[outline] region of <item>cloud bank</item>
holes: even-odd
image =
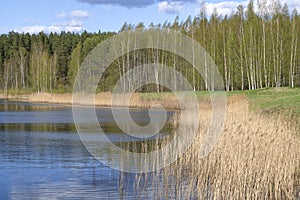
[[[207,3],[206,6],[206,11],[208,16],[209,16],[213,13],[214,9],[217,9],[218,14],[223,16],[232,14],[233,13],[236,11],[238,6],[241,5],[246,8],[249,3],[249,1],[247,0],[246,1],[238,2],[230,1],[226,1],[218,3]]]
[[[159,3],[158,6],[159,11],[163,13],[174,14],[176,14],[181,13],[184,8],[184,3],[182,2],[171,2],[163,1]]]
[[[69,32],[75,32],[75,33],[84,31],[85,29],[82,23],[78,21],[73,20],[66,23],[55,23],[51,25],[47,26],[40,25],[26,26],[16,28],[14,31],[19,32],[30,33],[30,34],[42,32],[49,33],[53,32],[57,32],[58,33],[62,31]]]
[[[79,33],[85,30],[84,24],[84,20],[89,19],[90,15],[87,11],[81,10],[72,10],[74,11],[66,12],[62,12],[57,14],[57,18],[58,17],[64,20],[63,22],[57,22],[47,26],[45,25],[35,25],[19,27],[18,27],[13,30],[17,32],[32,33],[30,34],[36,33],[43,32],[47,33],[56,32],[58,33],[63,31],[68,32],[72,32]]]
[[[88,3],[94,5],[99,4],[114,5],[121,6],[129,8],[140,8],[145,7],[158,3],[166,2],[165,0],[76,0],[77,2]],[[167,3],[169,4],[181,2],[192,2],[196,3],[196,0],[169,0]]]
[[[87,19],[90,15],[87,11],[83,10],[74,10],[68,13],[69,12],[62,12],[57,15],[57,16],[61,18],[74,19],[74,18],[81,19]]]
[[[213,12],[216,7],[218,14],[223,16],[232,14],[233,13],[237,11],[237,8],[240,4],[241,5],[246,9],[249,3],[249,0],[245,0],[240,2],[232,1],[224,1],[217,3],[206,3],[206,8],[207,16],[209,17]],[[281,3],[281,5],[287,4],[290,12],[290,14],[295,7],[300,13],[300,1],[296,0],[283,0],[279,2]],[[257,13],[258,11],[258,6],[256,1],[254,1],[254,8]],[[269,6],[271,5],[271,1],[270,0],[266,0],[267,6]],[[198,0],[198,2],[199,4],[201,0]],[[200,9],[197,9],[197,13],[199,10]]]

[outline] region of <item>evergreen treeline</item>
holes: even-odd
[[[42,32],[38,34],[34,34],[10,32],[8,35],[4,34],[0,36],[0,85],[4,92],[12,90],[25,90],[40,92],[61,92],[70,91],[72,88],[72,73],[75,73],[73,68],[76,67],[74,61],[76,55],[80,61],[100,42],[113,34],[111,33],[99,33],[93,34],[85,32],[81,34],[67,33],[66,32],[46,34]]]
[[[223,77],[226,90],[249,90],[268,87],[280,87],[284,86],[293,87],[300,86],[300,16],[295,9],[290,15],[287,5],[282,6],[278,1],[274,0],[272,7],[260,3],[258,12],[254,12],[254,4],[251,0],[246,10],[240,5],[234,14],[225,17],[218,15],[216,9],[211,16],[207,17],[204,3],[199,15],[193,19],[190,17],[181,23],[177,17],[173,23],[168,22],[156,25],[151,24],[150,28],[170,28],[188,35],[201,44],[208,52],[215,61]],[[102,41],[115,34],[111,32],[100,33],[89,33],[85,32],[78,34],[66,32],[46,34],[44,33],[34,34],[10,32],[9,34],[1,34],[0,39],[0,86],[5,93],[14,90],[25,90],[39,92],[71,92],[76,74],[81,63],[89,52]],[[203,78],[199,76],[191,66],[182,59],[163,51],[152,49],[136,51],[121,57],[112,64],[99,85],[99,91],[110,91],[118,79],[123,74],[130,68],[143,63],[153,63],[158,62],[174,68],[186,76],[196,90],[204,90],[208,88],[207,84]],[[138,28],[145,28],[142,22],[136,26],[125,23],[120,31],[131,30]],[[140,91],[164,91],[167,89],[152,85],[140,88]]]

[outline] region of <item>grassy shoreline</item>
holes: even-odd
[[[250,91],[239,91],[225,92],[229,100],[233,96],[242,95],[247,97],[249,104],[251,110],[259,110],[264,113],[279,114],[284,114],[290,117],[296,118],[300,118],[300,88],[272,88],[268,89],[262,89]],[[70,105],[72,104],[72,93],[19,93],[17,92],[13,94],[6,94],[0,93],[0,99],[4,99],[18,101],[22,101],[36,103],[50,103]],[[169,109],[178,109],[179,105],[174,94],[168,92],[166,93],[136,93],[131,97],[130,104],[131,107],[144,108],[148,108],[155,104],[160,104]],[[112,94],[109,92],[103,92],[95,95],[95,105],[107,107],[111,106],[111,100]],[[199,102],[204,102],[206,103],[210,101],[209,92],[195,92]],[[118,105],[124,106],[121,101]]]

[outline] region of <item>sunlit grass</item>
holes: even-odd
[[[252,108],[258,108],[264,111],[267,111],[275,113],[282,113],[286,114],[290,116],[296,116],[300,117],[300,88],[272,88],[274,89],[269,89],[250,91],[245,92],[249,100],[250,104]]]

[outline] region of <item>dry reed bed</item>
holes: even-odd
[[[259,113],[248,112],[248,103],[245,97],[241,96],[236,96],[229,99],[224,129],[217,143],[210,154],[204,158],[200,158],[200,151],[202,143],[202,139],[206,132],[210,119],[210,115],[209,106],[202,105],[201,116],[201,129],[187,153],[174,163],[166,167],[161,171],[153,172],[151,176],[151,199],[158,199],[249,199],[299,199],[298,192],[300,191],[299,178],[300,156],[299,150],[300,144],[300,140],[295,124],[279,116],[267,117]],[[145,188],[145,178],[140,178],[146,174],[137,175],[136,184],[141,188]],[[189,134],[190,129],[188,121],[192,119],[185,119],[186,125],[184,128],[184,134]],[[174,152],[166,152],[165,157],[157,162],[164,162],[165,158],[171,155]],[[175,146],[180,149],[180,142]],[[139,189],[139,193],[144,193]],[[140,182],[144,179],[144,183]]]
[[[53,94],[49,93],[33,93],[26,95],[8,95],[0,94],[0,99],[6,99],[24,101],[28,102],[45,103],[53,103],[69,105],[73,104],[73,98],[71,93],[58,94],[54,93]],[[179,106],[178,102],[175,96],[170,95],[163,99],[143,99],[140,94],[134,93],[130,98],[129,105],[130,107],[143,108],[149,108],[155,104],[161,104],[163,107],[171,109],[173,108],[177,109]],[[95,100],[93,103],[97,106],[112,107],[112,92],[102,92],[95,94]],[[120,95],[120,99],[116,94],[113,106],[122,106],[126,105],[124,95]],[[88,95],[84,95],[81,97],[85,99],[75,99],[74,102],[83,102],[83,105],[85,101],[90,99]],[[86,103],[89,104],[91,103]]]
[[[252,113],[248,111],[248,103],[246,99],[240,96],[230,98],[227,110],[227,116],[225,121],[224,130],[213,150],[208,156],[202,159],[199,158],[200,150],[203,136],[206,132],[208,123],[210,119],[209,109],[201,110],[201,120],[206,127],[202,127],[190,149],[182,158],[165,170],[166,174],[170,173],[174,176],[178,182],[170,183],[176,191],[182,190],[183,194],[177,194],[172,197],[176,197],[180,196],[187,199],[195,196],[199,199],[296,199],[300,188],[299,181],[299,177],[296,173],[300,166],[300,138],[296,134],[296,127],[290,122],[281,117],[273,118],[268,118],[258,113]],[[188,134],[188,123],[186,129],[186,134]],[[171,175],[164,175],[168,177]]]

